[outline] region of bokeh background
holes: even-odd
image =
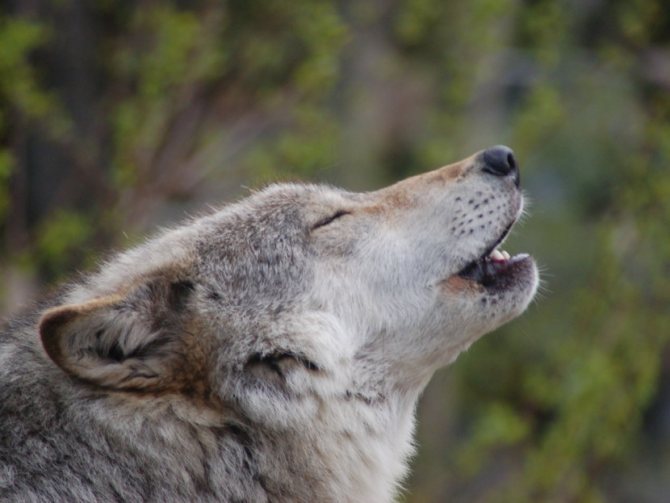
[[[100,257],[138,242],[151,229],[245,194],[249,188],[280,180],[322,181],[366,191],[458,159],[499,142],[514,147],[522,168],[522,182],[532,202],[531,214],[504,247],[511,252],[531,251],[544,269],[543,291],[526,315],[480,341],[452,366],[436,375],[419,406],[418,453],[402,502],[667,502],[670,492],[670,6],[663,0],[181,0],[5,0],[0,6],[0,312],[7,317],[55,283],[94,266]]]

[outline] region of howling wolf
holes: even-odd
[[[30,315],[8,322],[0,335],[0,501],[64,501],[391,502],[411,456],[415,409],[418,397],[436,369],[450,363],[476,339],[522,313],[535,294],[539,276],[533,259],[524,253],[513,257],[497,248],[524,209],[517,165],[511,149],[498,145],[463,160],[371,193],[354,193],[319,185],[285,184],[271,186],[240,201],[161,234],[103,264],[95,273],[65,288]]]

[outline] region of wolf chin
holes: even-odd
[[[522,313],[535,294],[539,276],[533,259],[525,254],[512,257],[497,248],[524,209],[518,171],[512,151],[499,145],[459,162],[371,193],[352,193],[322,185],[276,184],[219,210],[161,234],[103,264],[97,272],[65,288],[27,316],[8,322],[0,335],[0,501],[64,501],[391,502],[411,458],[416,401],[436,369],[448,364],[481,336]]]

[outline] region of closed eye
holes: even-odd
[[[311,231],[316,229],[327,225],[331,223],[341,217],[350,214],[351,212],[344,210],[339,210],[331,215],[322,219],[312,226]]]

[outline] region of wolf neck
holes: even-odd
[[[399,486],[407,472],[407,464],[414,451],[412,440],[414,425],[415,400],[382,398],[376,400],[361,396],[347,396],[343,402],[324,405],[320,430],[297,433],[295,437],[286,437],[283,442],[296,444],[305,457],[305,466],[313,472],[314,481],[324,481],[323,491],[315,501],[387,503],[393,501]],[[277,445],[278,454],[287,453],[287,445]]]
[[[360,377],[363,382],[352,382],[350,390],[339,399],[321,397],[319,418],[320,426],[315,439],[302,438],[298,441],[321,450],[319,458],[326,463],[329,482],[328,494],[333,495],[332,501],[353,502],[364,501],[372,503],[393,501],[408,471],[408,463],[415,451],[413,440],[416,406],[420,395],[432,376],[433,370],[427,370],[423,377],[414,381],[397,379],[393,368],[385,367],[370,354],[355,359],[353,364],[356,369],[353,374]]]

